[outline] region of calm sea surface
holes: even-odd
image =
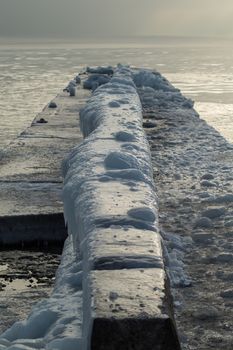
[[[0,41],[0,150],[4,147],[24,129],[29,125],[35,116],[67,83],[80,69],[88,65],[99,65],[123,63],[145,67],[149,67],[157,69],[177,87],[181,89],[183,94],[190,97],[196,102],[195,107],[202,117],[219,130],[223,136],[233,143],[233,43],[229,41],[188,39],[175,38],[177,39],[148,38],[139,40],[131,39],[112,43],[104,42],[71,42],[61,43],[57,42],[43,43],[23,43]]]

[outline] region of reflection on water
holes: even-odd
[[[67,43],[63,44],[56,42],[50,45],[41,44],[35,45],[0,44],[0,148],[4,146],[29,124],[38,112],[66,85],[67,81],[85,65],[117,64],[118,62],[139,66],[156,68],[168,78],[176,86],[180,88],[184,94],[198,102],[196,106],[199,113],[223,133],[229,140],[233,140],[232,131],[233,120],[232,116],[233,92],[233,48],[232,44],[211,41],[207,42],[194,40],[148,38],[140,41],[133,40],[115,43]]]

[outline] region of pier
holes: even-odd
[[[28,319],[6,331],[0,339],[0,344],[6,348],[13,344],[20,344],[35,348],[56,349],[99,349],[176,350],[188,348],[190,342],[197,347],[200,342],[205,346],[211,342],[211,334],[221,332],[221,342],[227,350],[231,340],[227,334],[227,324],[233,321],[225,314],[224,307],[229,308],[232,255],[230,250],[232,235],[232,175],[233,146],[200,118],[193,108],[193,102],[186,98],[157,72],[119,67],[114,72],[108,67],[87,69],[84,86],[76,85],[76,96],[69,96],[66,90],[55,98],[56,108],[47,107],[33,122],[32,126],[19,136],[8,148],[2,160],[1,181],[6,207],[1,220],[9,230],[1,234],[2,245],[28,240],[30,231],[25,230],[28,221],[37,231],[38,221],[42,227],[29,240],[64,240],[67,234],[62,219],[63,213],[61,195],[64,203],[64,213],[69,235],[65,242],[61,263],[58,269],[54,291],[49,299],[35,307]],[[20,166],[20,151],[24,150],[25,162]],[[17,216],[16,239],[11,232]],[[13,203],[8,203],[10,192],[14,192]],[[46,321],[43,331],[36,326]],[[64,185],[62,192],[63,181],[60,170],[62,164]],[[32,196],[35,204],[31,208],[30,203]],[[222,290],[218,294],[219,278]],[[198,337],[201,328],[203,338]]]

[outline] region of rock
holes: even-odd
[[[74,97],[76,94],[76,90],[75,86],[70,85],[69,88],[69,92],[71,97]]]
[[[217,262],[227,263],[232,262],[233,262],[233,254],[231,253],[222,253],[220,254],[213,259]]]
[[[203,180],[210,180],[214,179],[214,176],[212,175],[213,174],[208,173],[204,174],[201,178]]]
[[[233,298],[233,289],[227,289],[229,290],[222,291],[220,294],[221,297],[224,298]]]
[[[211,233],[209,233],[202,231],[194,232],[192,236],[193,240],[198,243],[206,243],[211,242],[214,237],[215,236]]]
[[[233,242],[227,242],[222,245],[222,247],[225,249],[223,250],[228,250],[233,251]]]
[[[198,219],[197,219],[195,223],[195,227],[205,228],[209,229],[207,228],[212,228],[213,226],[213,224],[211,220],[207,217],[202,217]]]
[[[205,332],[204,338],[206,338],[206,340],[208,343],[209,344],[214,344],[215,348],[216,346],[216,344],[221,344],[223,342],[224,338],[221,334],[215,331],[209,331]],[[212,349],[212,346],[211,347]]]
[[[233,181],[233,177],[231,176],[230,176],[226,178],[226,181]]]
[[[232,238],[233,236],[233,231],[228,231],[224,233],[224,236],[228,238]]]
[[[209,305],[208,307],[206,306],[205,308],[205,306],[200,309],[193,312],[193,317],[199,320],[206,320],[215,319],[219,317],[220,315],[220,313],[217,308],[214,307]]]
[[[51,101],[48,106],[50,108],[57,108],[57,104],[53,101]]]
[[[218,203],[233,203],[233,194],[229,193],[227,194],[222,196],[216,197],[213,199],[213,202]]]
[[[148,121],[144,122],[143,123],[143,127],[146,128],[154,128],[158,125],[156,123]]]
[[[181,178],[181,175],[176,173],[175,175],[174,173],[174,178],[177,180],[181,180],[182,176]]]
[[[75,78],[76,84],[80,84],[81,82],[81,78],[77,75]]]
[[[39,123],[48,123],[48,121],[43,118],[41,118],[35,122]]]
[[[208,209],[203,212],[202,213],[203,217],[206,217],[210,219],[215,219],[225,214],[226,212],[226,211],[224,207],[213,207]]]
[[[191,99],[187,99],[186,101],[182,103],[182,106],[185,108],[193,108],[194,103]]]
[[[217,271],[216,273],[216,277],[224,281],[233,281],[233,273],[225,273],[222,271]]]
[[[201,198],[206,198],[210,197],[210,194],[207,192],[200,192],[202,193],[198,193],[198,196]]]
[[[204,180],[200,182],[201,186],[206,187],[214,187],[217,185],[215,183],[207,180]]]
[[[233,227],[233,220],[229,220],[231,221],[226,221],[224,224],[225,227]]]

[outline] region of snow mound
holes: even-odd
[[[111,66],[100,66],[98,67],[87,67],[86,71],[89,73],[102,74],[112,75],[114,72],[114,68]]]
[[[84,89],[88,89],[93,90],[97,88],[99,86],[107,83],[111,80],[110,79],[108,76],[104,76],[100,74],[92,74],[94,75],[90,75],[87,80],[84,81],[83,84]]]
[[[139,87],[147,87],[147,93],[148,91],[152,91],[148,89],[149,88],[151,88],[155,90],[170,91],[178,91],[163,77],[162,77],[160,73],[151,71],[152,70],[139,70],[139,71],[133,74],[133,80],[136,86]]]

